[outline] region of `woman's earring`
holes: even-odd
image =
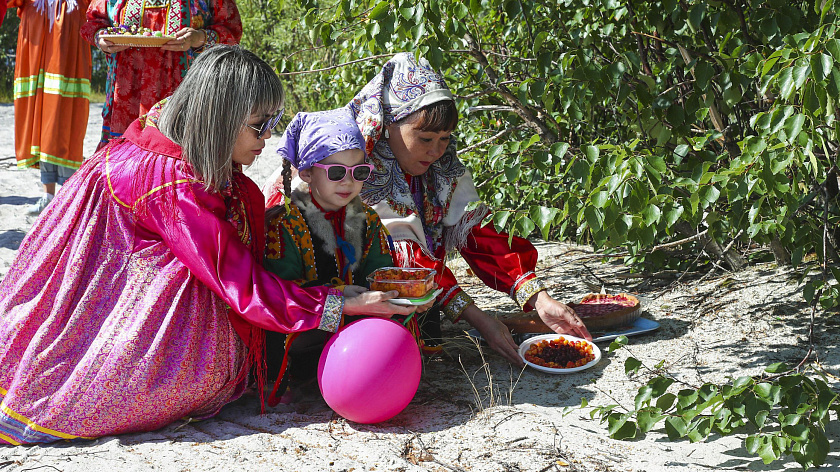
[[[390,134],[388,129],[386,128],[384,131],[384,138],[387,139],[390,137]]]

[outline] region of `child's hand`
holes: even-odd
[[[343,313],[349,315],[357,315],[374,316],[388,318],[395,314],[400,315],[409,315],[415,311],[415,307],[411,306],[402,306],[391,303],[388,300],[395,298],[400,294],[395,290],[390,292],[372,291],[368,291],[352,297],[345,298]]]
[[[365,287],[354,285],[345,285],[343,289],[343,295],[348,298],[357,296],[370,290]]]

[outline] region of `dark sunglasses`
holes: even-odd
[[[284,113],[284,108],[281,108],[276,114],[261,124],[257,126],[247,124],[245,125],[258,132],[257,138],[260,139],[264,137],[268,132],[276,127]]]
[[[361,164],[353,166],[347,166],[339,164],[326,164],[314,163],[313,166],[327,170],[327,176],[330,181],[338,182],[344,179],[348,171],[350,172],[352,177],[355,181],[364,182],[369,178],[372,172],[373,166],[372,164]]]

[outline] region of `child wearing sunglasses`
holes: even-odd
[[[365,162],[364,140],[350,112],[344,108],[330,111],[297,114],[284,132],[278,152],[283,156],[283,193],[268,201],[266,217],[266,248],[264,267],[280,277],[297,282],[302,287],[330,285],[351,293],[365,290],[366,276],[378,268],[393,265],[388,235],[377,214],[358,198],[363,183],[371,174],[373,166]],[[274,390],[269,398],[269,405],[291,401],[294,396],[291,392],[280,399],[276,395],[285,391],[285,382],[280,383],[285,369],[297,381],[314,380],[320,353],[330,334],[311,329],[294,338],[278,333],[269,333],[266,349],[269,379],[276,379]],[[291,165],[297,169],[299,177],[292,188]],[[288,370],[284,365],[284,354],[288,351]]]

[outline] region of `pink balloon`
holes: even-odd
[[[421,355],[413,335],[402,325],[392,320],[379,318],[365,318],[353,322],[340,329],[326,344],[321,355],[318,368],[318,382],[324,400],[339,415],[354,422],[369,424],[388,420],[403,410],[411,401],[418,388],[422,369]]]

